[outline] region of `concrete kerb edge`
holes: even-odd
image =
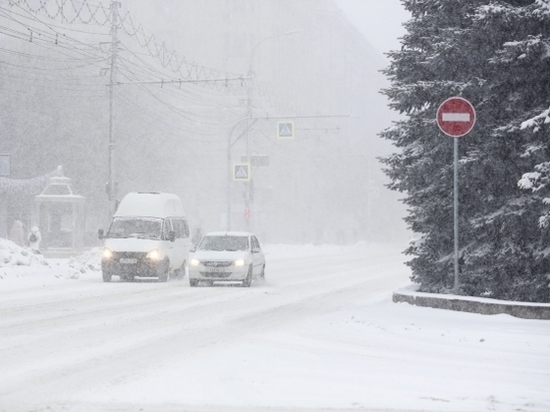
[[[396,303],[403,302],[422,307],[428,307],[449,310],[475,313],[487,315],[506,314],[520,318],[529,319],[550,320],[550,304],[541,304],[522,302],[513,302],[483,298],[478,298],[464,297],[456,295],[430,294],[430,293],[417,292],[418,286],[414,284],[410,286],[393,292],[392,300]]]

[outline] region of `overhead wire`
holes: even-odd
[[[206,80],[201,86],[219,91],[233,92],[244,87],[246,82],[252,82],[240,75],[240,80],[221,80],[214,77],[229,79],[238,75],[206,67],[194,63],[190,63],[184,58],[179,59],[175,52],[167,49],[164,42],[158,42],[154,35],[148,35],[141,23],[136,23],[131,13],[127,11],[120,19],[120,27],[129,37],[133,39],[148,52],[143,54],[156,59],[163,68],[171,71],[183,80],[197,79],[202,78]],[[89,24],[94,23],[101,26],[111,23],[110,7],[106,6],[101,2],[69,0],[58,0],[54,1],[40,0],[40,7],[33,6],[26,0],[9,0],[10,5],[15,5],[29,14],[35,14],[40,13],[54,20],[58,19],[72,23]],[[257,93],[278,111],[283,107],[274,94],[260,84],[256,84]],[[65,7],[72,7],[73,16],[69,18],[66,14]],[[83,17],[84,11],[88,11],[88,17]],[[52,25],[48,25],[49,30],[55,31]],[[97,17],[101,13],[101,20]],[[165,72],[162,77],[167,78]],[[49,11],[48,6],[54,9]],[[138,56],[136,51],[133,56]],[[268,109],[262,108],[267,113]],[[172,77],[172,81],[178,81]],[[37,20],[36,16],[32,17]]]
[[[125,68],[130,74],[126,75],[126,77],[129,81],[130,84],[137,84],[143,79],[145,75],[149,74],[151,67],[144,62],[145,66],[141,65],[139,66],[135,65],[129,66],[127,59],[121,58],[121,66]],[[185,94],[182,96],[179,88],[175,87],[177,84],[172,84],[168,83],[162,87],[155,88],[160,92],[169,95],[173,98],[177,98],[181,102],[182,98],[193,104],[200,104],[205,105],[204,100],[204,94],[194,100],[190,100],[190,94],[189,90],[185,90]],[[216,108],[216,104],[218,104],[217,108],[226,108],[226,106],[219,105],[219,95],[216,95],[217,99],[213,100],[210,107]],[[192,116],[204,118],[208,118],[209,116],[194,112]],[[186,112],[179,107],[177,108],[173,107],[180,113],[184,113]],[[135,67],[142,70],[140,74],[136,73]],[[160,73],[154,72],[155,76]],[[152,92],[148,88],[148,93]],[[144,70],[148,71],[144,74]],[[144,86],[142,83],[140,86]],[[187,114],[191,114],[188,111]]]
[[[159,42],[154,34],[147,34],[142,24],[136,23],[131,13],[128,11],[119,18],[119,27],[131,38],[135,39],[138,44],[148,52],[150,56],[156,59],[164,69],[170,70],[186,80],[201,78],[207,80],[212,80],[216,78],[222,78],[229,79],[238,77],[240,75],[210,68],[194,63],[189,63],[186,58],[179,58],[174,50],[168,50],[164,42]],[[105,6],[100,2],[68,0],[59,0],[53,1],[41,0],[38,7],[31,5],[28,0],[9,0],[9,4],[18,6],[22,10],[26,10],[35,14],[41,13],[53,20],[59,19],[72,23],[89,24],[93,23],[102,26],[112,22],[110,7]],[[71,6],[74,14],[71,18],[67,17],[65,8]],[[218,82],[209,82],[209,86],[215,86]],[[85,11],[89,13],[87,17],[83,16]],[[100,21],[98,14],[102,15]],[[228,84],[233,84],[230,80]]]
[[[0,32],[28,45],[22,49],[2,47],[0,53],[9,58],[0,60],[2,77],[18,87],[11,86],[3,90],[12,93],[28,93],[27,87],[47,87],[49,95],[64,98],[103,99],[107,99],[107,82],[101,82],[100,72],[108,73],[107,63],[110,57],[110,49],[105,49],[89,41],[83,42],[63,33],[56,27],[37,19],[27,19],[20,16],[6,15],[6,10],[0,7],[0,18],[11,23],[0,27]],[[133,120],[125,123],[124,134],[135,133],[140,135],[142,144],[147,144],[146,134],[140,132],[146,130],[156,135],[158,145],[176,141],[186,142],[187,150],[193,151],[193,144],[210,144],[209,152],[216,152],[223,155],[223,146],[219,145],[220,135],[219,119],[176,107],[183,105],[219,105],[219,93],[210,95],[205,89],[200,93],[190,92],[192,87],[151,87],[144,85],[137,85],[134,93],[146,93],[148,99],[154,99],[158,104],[150,105],[143,103],[135,104],[144,99],[132,99],[120,90],[124,87],[117,87],[117,110],[120,115]],[[135,53],[131,61],[119,55],[117,70],[121,78],[132,82],[154,79],[176,79],[174,73],[167,73],[165,67],[159,69],[157,64],[140,59]],[[99,75],[94,76],[90,75],[96,67]],[[141,128],[132,127],[140,122]],[[125,45],[121,42],[118,46],[124,49]],[[200,126],[196,124],[199,117]]]
[[[27,58],[31,58],[37,60],[57,62],[69,62],[80,61],[74,58],[68,59],[63,59],[50,56],[42,56],[34,54],[26,53],[20,51],[16,51],[12,50],[2,47],[0,47],[0,52],[1,52],[15,56]]]
[[[19,35],[22,40],[26,39],[30,42],[42,42],[56,45],[65,48],[69,47],[73,51],[85,53],[87,48],[89,50],[97,51],[99,47],[86,44],[76,39],[69,37],[58,31],[53,29],[50,25],[38,19],[34,16],[29,17],[20,15],[23,19],[30,20],[43,26],[48,30],[41,29],[16,19],[13,16],[13,12],[9,11],[4,8],[0,7],[0,15],[5,17],[8,20],[27,29],[29,33],[19,32],[14,29],[5,28],[6,30]],[[64,40],[68,43],[66,45],[62,44]],[[78,45],[81,49],[77,48]]]
[[[173,65],[174,55],[167,57],[161,54],[166,52],[166,46],[155,43],[154,50],[150,46],[157,40],[151,37],[144,44],[141,38],[141,46],[146,48],[147,54],[130,50],[122,41],[118,45],[119,49],[128,53],[132,58],[131,60],[119,54],[117,70],[121,76],[151,98],[168,111],[163,113],[163,119],[170,113],[171,121],[175,121],[172,117],[179,119],[179,128],[184,127],[187,132],[213,138],[218,137],[221,125],[219,113],[210,115],[191,110],[194,106],[211,107],[215,110],[224,110],[228,119],[241,113],[238,108],[228,109],[220,100],[219,91],[224,89],[234,94],[236,89],[232,85],[238,81],[240,89],[244,85],[245,79],[228,81],[213,78],[214,74],[228,76],[229,74],[187,62],[183,59],[177,63],[177,71]],[[27,57],[50,62],[50,66],[58,63],[67,64],[63,67],[49,67],[45,69],[27,64],[7,63],[25,70],[64,71],[87,69],[96,66],[100,71],[109,70],[102,66],[111,57],[101,47],[75,39],[62,33],[60,26],[44,22],[31,12],[31,8],[26,0],[16,1],[12,0],[9,4],[26,4],[28,10],[10,16],[6,9],[0,7],[0,15],[25,28],[28,33],[6,27],[0,28],[17,39],[29,42],[32,35],[33,44],[47,51],[56,53],[65,57],[56,59],[27,53]],[[186,79],[197,79],[202,76],[210,83],[212,92],[209,97],[208,87],[202,87],[200,92],[184,83]],[[132,19],[130,25],[125,30],[130,37],[136,37],[138,32],[145,33],[143,26],[136,27]],[[160,79],[160,87],[150,87],[135,83]],[[61,5],[71,3],[76,14],[72,21],[77,21],[79,11],[74,6],[75,0],[63,0]],[[78,4],[91,5],[99,10],[103,5],[86,0]],[[145,61],[145,57],[154,60],[162,66],[161,71],[156,65]],[[91,31],[74,30],[73,33],[98,34]],[[198,120],[201,125],[201,131],[197,131],[193,126]],[[69,66],[74,61],[80,61],[78,66]],[[127,13],[125,22],[130,22],[131,16]],[[134,28],[134,34],[127,31],[130,26]],[[101,23],[104,25],[110,20],[106,19]],[[146,106],[144,113],[152,109]],[[185,105],[190,105],[191,109],[185,109]],[[84,25],[90,22],[79,21]],[[166,127],[175,127],[167,123]],[[162,84],[163,78],[167,84]],[[55,15],[48,16],[55,19]],[[61,17],[67,21],[66,16]]]
[[[169,109],[169,112],[164,111],[162,114],[162,119],[169,118],[175,123],[177,123],[179,129],[193,134],[193,136],[199,134],[205,136],[219,136],[218,128],[212,131],[205,131],[203,128],[201,131],[197,131],[194,126],[197,122],[197,118],[188,113],[179,110],[172,104],[163,100],[155,93],[162,92],[162,90],[155,88],[154,91],[144,85],[138,85],[136,87],[154,98],[163,106]],[[145,113],[151,113],[152,108],[149,106],[146,108],[138,105],[134,99],[124,97],[127,95],[124,93],[127,89],[119,87],[118,96],[125,98],[126,102],[131,102],[131,104]],[[213,127],[217,127],[219,123],[211,123],[206,126]],[[200,123],[204,126],[204,122]],[[143,118],[143,115],[138,117]],[[191,140],[195,140],[192,137]]]
[[[185,64],[187,68],[187,74],[181,78],[185,79],[189,79],[193,70],[196,74],[201,72],[207,80],[206,85],[210,84],[214,88],[219,91],[227,88],[231,85],[228,80],[224,81],[220,79],[212,79],[213,73],[224,73],[213,69],[209,69],[192,63],[187,63],[184,58],[176,71],[180,74],[184,74],[181,70],[182,65]],[[155,41],[154,36],[150,36],[146,43],[137,39],[141,46],[146,48],[148,52],[143,54],[155,58],[159,61],[165,70],[170,65],[163,63],[161,53],[167,52],[163,42],[161,45],[155,43],[156,52],[151,51],[150,43]],[[62,19],[68,20],[63,14],[65,4],[71,4],[74,11],[78,13],[84,9],[84,4],[90,11],[93,6],[97,9],[107,10],[101,3],[96,3],[90,7],[91,2],[87,1],[80,2],[80,9],[74,5],[75,1],[70,1],[66,0],[56,6],[58,7],[57,15],[61,14]],[[134,30],[130,31],[127,27],[123,27],[126,33],[134,37],[140,32],[145,37],[143,26],[135,24],[131,15],[128,11],[125,16],[126,20]],[[21,0],[19,1],[11,0],[9,4],[17,4],[23,9],[20,5],[23,4],[27,6],[27,14],[32,8],[27,1]],[[32,16],[33,19],[38,21],[46,26],[58,35],[57,31],[53,29],[51,25],[46,24],[35,17],[37,16]],[[105,14],[105,20],[100,24],[104,24],[109,20]],[[51,13],[46,13],[51,18],[56,17]],[[171,78],[171,82],[177,82],[177,79]],[[161,78],[166,78],[166,74],[162,73]],[[82,23],[86,23],[90,22],[82,19]],[[245,80],[241,79],[241,87]],[[134,57],[137,57],[137,53],[133,52]],[[78,14],[73,20],[78,20]],[[159,72],[155,68],[154,72]],[[176,54],[169,52],[174,56]],[[149,64],[147,67],[152,68]],[[222,84],[222,86],[217,85]]]

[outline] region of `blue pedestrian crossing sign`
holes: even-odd
[[[293,139],[294,137],[294,122],[292,121],[277,122],[277,137],[280,139]]]
[[[236,181],[250,181],[250,163],[237,163],[233,164],[233,180]]]

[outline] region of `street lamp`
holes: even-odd
[[[251,53],[247,77],[250,79],[247,90],[247,114],[246,137],[246,160],[249,165],[251,163],[250,155],[249,132],[251,126],[250,121],[252,118],[252,80],[254,76],[253,69],[253,63],[255,54],[260,45],[269,40],[294,34],[299,32],[299,30],[295,30],[267,37],[258,42],[253,48]],[[251,203],[251,180],[246,182],[245,202],[246,224],[246,230],[250,231]]]

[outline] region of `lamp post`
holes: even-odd
[[[299,32],[299,30],[294,30],[276,35],[267,37],[258,42],[253,48],[251,53],[247,77],[252,80],[248,83],[247,94],[247,116],[246,133],[245,137],[246,141],[246,162],[250,165],[250,144],[249,131],[251,126],[250,122],[252,119],[252,81],[254,76],[253,67],[254,56],[260,45],[269,40],[294,34]],[[251,205],[251,180],[246,182],[245,203],[245,218],[246,230],[250,231]]]

